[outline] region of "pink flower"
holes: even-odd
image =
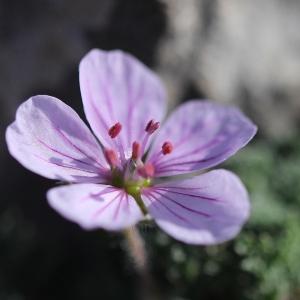
[[[224,170],[214,170],[200,175],[195,172],[212,167],[224,161],[248,143],[256,133],[256,126],[237,109],[208,101],[193,100],[179,106],[160,127],[166,110],[165,91],[158,77],[149,69],[130,55],[120,51],[110,51],[92,50],[82,59],[79,69],[81,91],[85,113],[95,137],[74,110],[56,98],[44,95],[32,97],[18,108],[15,122],[8,127],[6,137],[9,151],[24,167],[47,178],[61,180],[70,184],[51,189],[47,195],[50,205],[64,217],[77,223],[85,229],[104,228],[108,230],[120,230],[133,225],[147,217],[152,217],[160,228],[176,239],[191,244],[213,244],[223,242],[236,236],[249,215],[250,208],[247,193],[239,178],[231,172]],[[184,174],[194,175],[183,178],[178,176]]]

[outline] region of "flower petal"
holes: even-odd
[[[32,171],[48,178],[75,182],[90,181],[94,181],[98,182],[102,180],[108,166],[103,156],[102,150],[94,137],[90,131],[75,112],[68,106],[56,98],[48,96],[34,96],[19,106],[17,112],[16,121],[9,126],[6,133],[6,139],[10,153],[24,166]]]
[[[236,108],[226,106],[207,101],[196,101],[188,102],[182,105],[171,115],[163,126],[149,153],[149,160],[154,164],[156,172],[156,176],[167,176],[196,171],[214,166],[222,162],[235,153],[249,142],[255,134],[257,129],[255,125]],[[169,141],[173,144],[173,149],[172,153],[165,155],[159,154],[162,146],[165,141]]]
[[[78,224],[85,229],[104,228],[110,230],[120,230],[133,225],[143,218],[143,214],[133,198],[123,190],[115,188],[111,186],[98,184],[73,184],[75,185],[63,186],[49,190],[47,196],[50,206],[64,217]]]
[[[165,91],[158,77],[149,69],[131,55],[118,50],[108,52],[95,49],[89,52],[82,60],[80,64],[80,84],[84,107],[87,118],[92,128],[102,144],[106,147],[114,147],[117,140],[120,140],[124,151],[128,151],[131,147],[134,141],[141,141],[147,122],[153,119],[160,121],[163,117],[165,113]],[[118,122],[122,123],[122,130],[118,137],[112,140],[108,134],[108,129]]]
[[[191,244],[198,244],[207,245],[219,243],[233,238],[238,234],[242,226],[249,216],[250,207],[247,193],[243,185],[237,176],[230,172],[225,170],[216,170],[193,178],[177,182],[171,182],[158,185],[152,188],[145,190],[142,197],[150,213],[160,227],[170,235],[176,239]]]

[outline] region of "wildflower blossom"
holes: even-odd
[[[150,215],[161,228],[176,239],[193,244],[214,244],[233,238],[240,230],[249,215],[249,203],[246,190],[237,176],[226,170],[215,170],[199,175],[198,171],[210,168],[224,161],[248,143],[256,133],[256,126],[237,109],[208,101],[189,101],[179,107],[162,123],[166,108],[164,89],[158,77],[150,70],[132,56],[121,51],[110,51],[92,50],[81,61],[79,70],[81,91],[85,114],[95,136],[71,108],[56,98],[44,95],[32,97],[18,107],[15,122],[8,127],[6,137],[10,153],[26,168],[47,178],[64,181],[66,185],[51,189],[47,195],[50,205],[64,217],[77,223],[85,229],[102,228],[109,230],[121,230],[137,223]],[[180,178],[176,175],[191,174],[198,174],[193,177]]]

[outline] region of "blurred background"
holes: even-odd
[[[140,228],[149,252],[151,273],[162,299],[179,300],[214,299],[249,300],[300,300],[300,53],[300,1],[296,0],[115,0],[0,0],[0,184],[1,188],[0,213],[0,300],[56,300],[143,299],[139,278],[127,256],[122,235],[101,231],[85,232],[76,225],[64,220],[47,205],[45,194],[55,183],[27,171],[8,155],[4,137],[5,128],[13,120],[18,105],[34,94],[48,94],[60,98],[83,115],[78,79],[78,62],[90,48],[113,49],[117,48],[130,52],[159,73],[168,88],[170,108],[187,99],[206,98],[239,106],[259,127],[259,133],[249,146],[222,166],[235,171],[242,179],[250,192],[252,203],[252,217],[236,240],[214,247],[187,246],[171,239],[153,225]]]

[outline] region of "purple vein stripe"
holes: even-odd
[[[174,216],[189,225],[193,225],[191,222],[184,217],[178,214],[171,209],[161,201],[157,197],[152,194],[154,193],[147,193],[148,195],[148,197],[153,198],[155,201],[150,200],[152,204],[157,203],[158,203],[162,206]]]
[[[132,136],[132,125],[131,123],[133,118],[132,118],[134,107],[132,103],[129,103],[130,107],[128,109],[126,125],[127,125],[127,139],[128,145],[130,144]]]
[[[214,138],[214,139],[204,145],[201,146],[191,151],[178,156],[175,156],[169,159],[163,160],[162,159],[160,163],[157,163],[158,168],[159,167],[161,163],[161,165],[165,165],[178,159],[186,158],[186,157],[191,155],[196,154],[201,151],[205,150],[210,147],[214,146],[218,141],[219,143],[219,138]],[[176,152],[178,149],[175,145],[174,148]]]
[[[91,92],[90,91],[89,81],[87,80],[86,82],[87,90],[89,97],[92,100],[90,101],[93,111],[95,111],[97,118],[100,122],[104,130],[104,132],[108,132],[109,128],[109,126],[105,121],[98,108],[95,104],[94,99]],[[113,143],[117,148],[120,147],[117,141],[117,140],[114,139]],[[107,104],[111,113],[113,113],[112,109],[111,104],[109,101]],[[104,140],[102,136],[102,142],[105,140],[106,142],[110,139],[105,139]],[[100,124],[97,123],[98,127]],[[101,132],[101,127],[100,130]],[[113,125],[112,123],[111,125]],[[111,117],[112,119],[112,116]]]
[[[116,191],[116,189],[112,187],[108,187],[106,188],[101,191],[97,193],[90,193],[89,195],[82,199],[82,201],[86,200],[90,200],[92,198],[95,200],[100,200],[98,199],[99,197],[112,192]]]
[[[120,196],[121,192],[117,194],[113,199],[109,200],[107,204],[99,209],[100,210],[96,211],[92,218],[93,218],[93,219],[97,217],[107,209],[116,199]]]
[[[86,152],[76,145],[71,141],[69,139],[59,128],[53,127],[62,137],[65,141],[80,153],[87,157],[88,158],[93,162],[94,162],[102,168],[105,169],[101,163],[93,157],[87,154]]]
[[[219,202],[219,200],[215,198],[199,195],[189,194],[190,193],[181,192],[173,190],[166,188],[160,188],[156,187],[155,190],[157,190],[166,191],[166,192],[175,194],[188,196],[191,197],[199,198],[205,200]],[[179,187],[178,189],[180,189]]]
[[[127,193],[124,193],[126,198],[126,202],[127,206],[126,204],[127,210],[129,213],[130,211],[130,207],[129,198]]]
[[[132,94],[132,89],[131,82],[132,81],[128,80],[127,84],[127,97],[129,100],[129,105],[127,113],[126,123],[127,135],[127,141],[129,146],[132,136],[132,117],[135,106],[135,103],[137,103],[136,99],[136,95],[134,98]],[[140,87],[139,88],[140,90]]]
[[[139,85],[139,87],[138,91],[135,95],[135,96],[130,99],[132,99],[130,103],[132,109],[128,110],[127,120],[128,128],[128,144],[131,140],[132,136],[132,129],[134,126],[133,124],[132,126],[133,118],[133,114],[134,110],[138,110],[138,104],[137,104],[140,99],[142,99],[145,93],[145,84],[141,82]],[[145,131],[144,132],[144,127],[141,126],[139,129],[138,135],[136,137],[139,141],[143,135]],[[130,95],[133,93],[131,91],[132,87],[130,86],[129,96]],[[145,127],[148,121],[146,119],[145,122]]]
[[[160,187],[159,185],[156,185],[155,188],[173,189],[188,190],[202,190],[207,188],[207,186],[203,187],[189,187],[173,186],[166,186],[164,185]]]
[[[186,162],[181,162],[170,164],[163,164],[159,166],[157,166],[157,170],[161,171],[167,169],[168,169],[173,166],[186,165],[199,163],[203,163],[207,162],[212,161],[221,157],[230,151],[227,150],[214,156],[207,158],[199,160],[188,161]],[[174,171],[176,170],[171,169]]]
[[[109,127],[108,126],[102,117],[98,109],[99,108],[95,106],[94,100],[92,94],[90,90],[90,85],[89,80],[87,80],[86,79],[85,84],[87,91],[86,89],[88,96],[89,99],[90,97],[90,101],[89,101],[92,107],[92,109],[96,114],[98,119],[105,131],[108,131]]]
[[[113,218],[114,222],[117,218],[120,210],[121,204],[122,202],[124,197],[124,193],[122,193],[120,199],[119,197],[119,201],[115,212]]]
[[[105,64],[105,71],[107,75],[103,83],[103,81],[100,82],[102,86],[102,89],[105,95],[105,101],[107,105],[110,116],[110,119],[113,120],[115,119],[114,112],[112,105],[114,102],[112,99],[112,96],[109,88],[109,82],[107,82],[108,77],[109,78],[112,79],[113,77],[113,73],[112,75],[111,68],[113,66],[110,66],[108,61],[106,61]]]
[[[36,138],[38,142],[48,149],[54,152],[55,153],[68,158],[83,164],[88,166],[92,168],[95,168],[95,166],[91,165],[91,164],[81,160],[73,157],[62,152],[50,146],[43,141],[37,138]]]
[[[158,210],[160,210],[160,207],[159,207],[157,202],[159,201],[153,200],[150,198],[153,197],[149,191],[145,191],[144,194],[144,195],[148,197],[147,200],[149,200],[152,205]]]
[[[191,137],[195,136],[195,132],[193,131],[191,132],[186,136],[184,138],[180,139],[179,143],[178,143],[173,146],[177,148],[175,149],[177,149],[186,143],[186,142],[190,141]],[[198,133],[202,130],[203,127],[203,124],[201,124],[197,130],[197,134]]]
[[[166,194],[158,192],[159,191],[154,190],[154,192],[163,198],[164,198],[181,207],[185,209],[190,212],[195,213],[204,217],[206,217],[208,218],[212,216],[208,214],[201,211],[196,210],[186,206],[167,196]]]
[[[95,175],[99,175],[98,174],[92,171],[83,169],[77,168],[73,166],[68,165],[60,164],[56,162],[52,162],[44,158],[39,156],[40,155],[32,154],[36,157],[41,160],[42,160],[47,163],[61,167],[71,169],[77,170],[83,172],[90,173]]]

